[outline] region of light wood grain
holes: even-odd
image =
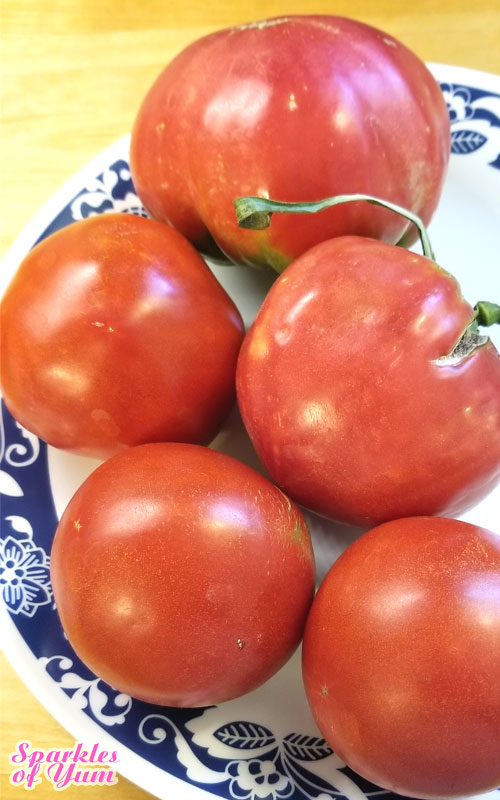
[[[256,0],[251,4],[221,0],[206,2],[175,0],[2,0],[1,63],[1,174],[0,253],[4,253],[36,211],[62,183],[100,151],[129,131],[140,101],[154,78],[171,58],[189,42],[218,27],[264,17],[294,13],[335,13],[355,17],[395,35],[425,60],[469,67],[500,74],[500,7],[497,0],[421,0],[418,4],[391,0],[315,0]],[[2,656],[0,660],[2,692],[1,775],[2,798],[20,798],[22,790],[10,786],[8,756],[19,739],[30,739],[37,748],[71,748],[73,740],[32,696]],[[82,798],[82,792],[105,793],[109,800],[136,800],[150,796],[121,778],[117,787],[66,789],[64,799]],[[36,787],[35,799],[53,798],[53,789],[46,784]]]
[[[0,218],[0,252],[4,252],[36,210],[71,175],[97,153],[130,129],[136,110],[146,90],[168,60],[192,40],[217,27],[266,16],[308,12],[332,12],[331,0],[307,3],[296,0],[257,0],[250,6],[242,2],[231,3],[218,0],[213,3],[149,0],[134,2],[91,0],[40,2],[25,0],[2,0],[2,80],[1,98],[2,202]],[[335,13],[350,15],[381,28],[402,40],[425,60],[466,66],[500,73],[500,11],[497,3],[483,0],[473,3],[462,0],[422,0],[418,5],[386,0],[374,3],[369,0],[337,0]]]

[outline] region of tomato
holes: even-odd
[[[500,536],[477,526],[447,518],[414,518],[391,521],[369,531],[349,547],[330,568],[318,591],[307,622],[303,645],[303,675],[308,700],[319,728],[340,758],[365,778],[385,788],[416,798],[443,798],[477,794],[500,786]]]
[[[500,356],[489,338],[470,333],[472,340],[483,343],[465,355],[451,353],[474,318],[474,311],[461,295],[457,281],[428,258],[391,245],[359,237],[340,237],[317,245],[290,265],[272,286],[241,348],[237,369],[237,394],[242,418],[259,455],[273,480],[299,504],[333,519],[364,527],[400,517],[427,514],[456,516],[488,494],[500,478]]]
[[[211,439],[234,402],[234,370],[244,331],[240,313],[193,246],[176,231],[155,221],[126,214],[101,214],[71,225],[43,240],[23,260],[5,294],[1,304],[2,350],[2,389],[8,409],[22,425],[56,447],[104,458],[128,446],[156,440],[178,440],[203,444]]]
[[[222,29],[192,43],[167,65],[148,92],[137,114],[131,139],[131,168],[135,187],[152,217],[172,223],[205,252],[212,249],[213,240],[233,261],[256,265],[266,264],[280,271],[293,259],[319,241],[342,234],[371,236],[395,243],[414,234],[407,221],[381,209],[368,209],[363,203],[331,209],[320,217],[275,218],[269,230],[256,234],[237,227],[232,201],[240,195],[257,195],[287,201],[317,200],[335,194],[363,192],[390,200],[417,213],[428,223],[440,197],[450,151],[450,125],[446,106],[438,84],[421,60],[401,43],[384,32],[351,19],[324,15],[294,15]]]
[[[117,689],[147,702],[178,706],[206,706],[246,693],[270,677],[289,657],[299,644],[314,591],[315,567],[309,532],[300,511],[267,479],[234,458],[202,446],[160,442],[129,449],[102,463],[79,488],[62,516],[52,545],[51,570],[56,605],[66,633],[77,654],[95,673]]]

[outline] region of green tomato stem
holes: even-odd
[[[298,213],[312,214],[330,207],[350,202],[363,201],[394,211],[407,219],[417,227],[424,256],[435,262],[435,258],[426,227],[421,219],[414,213],[394,203],[367,194],[353,194],[351,195],[339,195],[312,202],[283,202],[256,196],[247,196],[236,198],[234,204],[238,225],[244,228],[258,230],[267,228],[270,224],[273,213]],[[469,331],[475,331],[480,326],[488,327],[494,324],[500,324],[500,305],[487,301],[479,301],[474,308],[475,316],[473,323],[469,327]]]
[[[353,194],[351,195],[339,195],[312,202],[282,202],[255,196],[238,197],[234,202],[237,220],[240,227],[260,230],[268,227],[273,213],[315,213],[330,207],[350,202],[363,201],[394,211],[407,219],[417,227],[424,255],[435,262],[435,258],[426,227],[420,218],[412,212],[391,202],[365,194]]]
[[[487,327],[496,324],[500,324],[500,305],[487,301],[479,301],[474,308],[475,314],[475,324],[478,326],[483,326]]]

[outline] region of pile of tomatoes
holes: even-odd
[[[196,706],[222,702],[252,690],[278,671],[302,641],[305,694],[321,732],[344,761],[372,782],[408,796],[445,798],[484,791],[500,783],[500,537],[454,518],[490,492],[500,479],[500,357],[481,327],[498,318],[499,307],[486,303],[473,308],[462,298],[458,282],[429,256],[405,249],[417,236],[412,220],[392,210],[401,206],[428,223],[439,202],[450,150],[449,119],[440,89],[424,64],[399,41],[358,21],[326,16],[293,16],[222,30],[196,41],[169,64],[148,93],[138,113],[131,141],[131,174],[149,217],[106,213],[66,227],[39,243],[20,265],[2,300],[2,390],[7,406],[20,423],[53,446],[104,460],[75,493],[59,523],[51,556],[52,582],[61,622],[76,652],[95,673],[126,694],[158,704]],[[234,303],[201,256],[279,272],[248,332]],[[315,593],[315,565],[310,535],[300,507],[367,530],[339,557]],[[235,403],[267,476],[208,446]],[[233,201],[251,195],[292,205],[342,194],[351,201],[313,214],[303,205],[299,215],[256,212],[254,230],[238,224]],[[389,202],[389,207],[353,198],[361,193]]]

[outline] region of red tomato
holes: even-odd
[[[195,445],[169,443],[144,445],[119,454],[96,469],[75,494],[60,521],[53,544],[51,570],[55,599],[64,629],[78,656],[98,675],[115,688],[140,699],[158,704],[196,706],[221,702],[250,691],[271,676],[290,656],[300,641],[314,590],[314,560],[308,529],[300,513],[273,484],[246,465],[224,454]]]
[[[407,518],[386,523],[362,536],[341,555],[322,582],[308,618],[303,645],[303,673],[307,697],[318,726],[339,757],[361,775],[380,786],[414,798],[445,798],[480,793],[500,786],[500,537],[482,528],[447,518]]]
[[[236,359],[243,335],[243,324],[238,310],[194,248],[178,232],[158,222],[131,215],[105,213],[71,225],[42,241],[31,251],[20,266],[4,296],[1,307],[2,347],[2,389],[8,409],[24,426],[54,446],[104,458],[129,445],[158,440],[168,440],[204,443],[212,438],[233,403]]]
[[[450,125],[446,106],[438,84],[421,60],[391,36],[357,21],[334,16],[298,15],[246,24],[215,32],[191,44],[166,67],[146,96],[136,118],[131,140],[131,166],[135,187],[153,217],[169,221],[202,249],[210,249],[211,236],[228,256],[237,262],[268,265],[280,271],[294,258],[319,241],[342,234],[359,234],[395,242],[414,233],[408,222],[385,210],[369,208],[362,203],[331,209],[320,216],[303,215],[297,220],[284,216],[274,218],[270,229],[258,234],[238,228],[232,204],[236,196],[257,195],[287,201],[317,200],[331,195],[362,192],[390,200],[417,213],[428,223],[439,200],[450,151]]]
[[[237,393],[243,420],[258,453],[273,480],[297,502],[335,520],[365,526],[400,517],[426,514],[457,515],[486,495],[500,479],[500,356],[489,339],[457,363],[437,360],[448,355],[474,317],[473,309],[465,302],[455,279],[427,258],[390,245],[357,237],[341,237],[316,246],[290,265],[272,286],[241,349],[237,371]]]

